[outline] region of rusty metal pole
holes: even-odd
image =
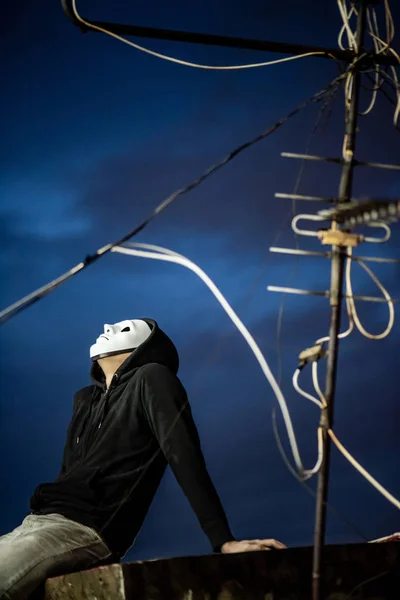
[[[331,309],[325,395],[327,407],[322,410],[320,425],[323,431],[323,460],[318,477],[314,540],[312,583],[312,594],[313,600],[322,600],[321,579],[321,572],[326,524],[326,504],[328,493],[328,484],[331,442],[327,430],[333,427],[333,415],[339,341],[338,336],[340,329],[345,251],[344,247],[333,245],[332,250],[331,275],[331,288],[330,299]],[[348,202],[351,197],[354,167],[354,153],[355,149],[360,86],[360,75],[358,58],[362,52],[365,28],[367,0],[360,0],[356,36],[357,50],[354,55],[353,64],[350,68],[353,74],[352,89],[350,104],[346,111],[346,118],[343,151],[343,163],[338,198],[338,203]]]

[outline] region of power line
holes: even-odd
[[[269,136],[277,130],[291,118],[312,103],[321,101],[326,95],[342,81],[344,75],[342,74],[321,90],[314,94],[273,125],[254,138],[241,145],[229,153],[226,157],[209,168],[199,177],[186,186],[179,189],[170,195],[167,199],[160,203],[144,221],[121,238],[100,248],[93,254],[88,256],[81,262],[59,277],[53,280],[0,312],[0,325],[44,297],[63,283],[92,264],[117,246],[121,245],[140,232],[168,206],[178,198],[197,187],[211,175],[226,165],[243,151]]]
[[[239,65],[230,65],[224,66],[199,64],[172,57],[152,50],[137,44],[113,32],[104,26],[100,26],[83,19],[78,12],[76,6],[76,0],[71,0],[71,6],[73,15],[80,25],[105,34],[140,51],[158,58],[177,64],[193,68],[208,70],[226,71],[235,70],[241,70],[269,66],[311,56],[324,55],[328,54],[329,57],[335,59],[335,57],[325,51],[314,51],[296,55],[271,61],[247,64]]]
[[[349,63],[354,59],[354,53],[350,50],[344,50],[336,48],[326,48],[310,45],[252,39],[230,36],[156,28],[152,27],[96,21],[84,19],[85,23],[80,22],[74,14],[72,0],[61,0],[62,5],[65,13],[72,23],[84,32],[90,31],[94,32],[105,29],[112,33],[120,35],[167,40],[177,42],[211,45],[239,49],[274,52],[286,54],[298,54],[313,53],[316,57],[325,58],[333,58]],[[390,56],[380,54],[374,59],[380,64],[396,64],[395,59]]]

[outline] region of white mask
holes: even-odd
[[[104,324],[104,333],[98,337],[95,344],[90,347],[90,358],[94,361],[101,357],[132,351],[145,341],[150,335],[152,331],[149,325],[144,320],[127,320],[113,324]]]

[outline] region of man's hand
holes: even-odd
[[[285,549],[286,547],[284,544],[277,540],[273,539],[256,539],[252,540],[232,541],[224,543],[221,547],[221,552],[225,554],[230,553],[236,553],[252,551],[258,551],[276,549]]]

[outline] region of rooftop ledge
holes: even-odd
[[[276,551],[253,552],[225,555],[194,556],[114,564],[48,579],[45,586],[45,600],[311,600],[312,547],[303,547]],[[400,542],[333,545],[325,547],[322,577],[323,600],[400,600]]]

